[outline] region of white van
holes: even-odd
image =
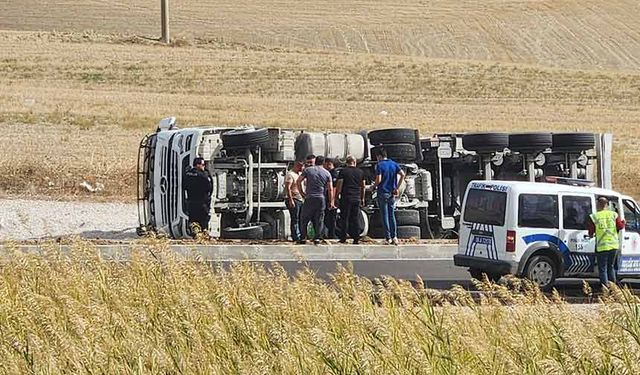
[[[467,267],[473,277],[478,278],[485,272],[490,279],[496,280],[506,273],[528,278],[546,290],[550,290],[558,277],[574,277],[578,278],[597,277],[597,268],[595,262],[595,238],[588,237],[587,222],[589,215],[595,212],[596,198],[603,196],[610,200],[609,207],[626,220],[626,228],[620,232],[620,252],[617,263],[618,278],[640,277],[640,209],[632,198],[610,190],[586,186],[572,186],[586,182],[560,178],[552,178],[556,183],[501,181],[473,181],[469,184],[465,195],[460,226],[458,254],[454,255],[454,265]]]

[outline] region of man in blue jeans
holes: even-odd
[[[596,203],[597,213],[590,215],[590,219],[587,224],[590,238],[595,235],[596,241],[596,257],[600,281],[603,286],[608,286],[608,283],[616,283],[615,261],[619,246],[619,240],[618,231],[624,229],[625,223],[616,212],[608,209],[609,205],[609,200],[605,197],[599,197]]]
[[[382,148],[376,157],[378,162],[375,169],[376,176],[374,186],[377,187],[377,197],[378,205],[382,219],[385,236],[385,244],[391,244],[398,245],[397,232],[397,226],[395,216],[395,198],[398,194],[398,188],[403,182],[405,177],[405,173],[395,161],[388,159],[386,150]]]
[[[301,237],[300,222],[300,216],[303,203],[303,199],[298,189],[297,181],[304,167],[304,161],[296,161],[291,169],[285,176],[285,202],[290,214],[291,223],[290,227],[292,240],[295,242],[300,241]]]

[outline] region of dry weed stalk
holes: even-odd
[[[277,264],[267,269],[241,261],[228,268],[203,263],[200,259],[181,257],[169,251],[165,240],[148,238],[133,251],[126,262],[115,262],[99,255],[91,244],[76,240],[70,253],[61,255],[56,244],[45,245],[41,254],[23,254],[10,244],[3,255],[0,274],[0,373],[97,373],[314,373],[472,373],[476,374],[633,373],[640,371],[640,310],[638,298],[625,289],[613,288],[598,305],[575,306],[545,297],[528,283],[510,282],[505,285],[478,284],[487,297],[476,303],[466,291],[438,292],[390,278],[372,281],[356,276],[348,268],[337,271],[330,283],[321,282],[309,269],[292,278]]]

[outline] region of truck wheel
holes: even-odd
[[[419,212],[418,210],[408,209],[401,209],[395,211],[396,222],[397,226],[420,226],[421,224]],[[370,224],[372,228],[383,228],[382,218],[379,211],[372,215],[371,219]]]
[[[398,226],[397,229],[397,237],[400,239],[412,239],[410,238],[420,239],[421,237],[421,228],[418,226]]]
[[[400,239],[412,239],[410,238],[420,239],[421,234],[421,230],[419,226],[397,226],[397,237]],[[372,238],[384,238],[384,228],[380,227],[374,227],[369,230],[369,236]]]
[[[368,215],[364,210],[360,210],[360,213],[358,217],[358,225],[361,230],[360,235],[362,237],[370,235],[371,231],[370,223]],[[343,234],[341,226],[337,224],[336,229],[336,234],[339,239]],[[340,217],[338,217],[338,224],[340,221]]]
[[[402,210],[396,210],[395,213],[396,221],[398,226],[420,226],[420,216],[418,210],[408,209],[404,209]]]
[[[371,151],[372,158],[376,158],[380,153],[381,148],[384,148],[387,152],[389,158],[399,162],[410,162],[416,160],[416,149],[414,144],[404,143],[396,143],[392,144],[387,144],[380,146],[373,147]]]
[[[270,213],[262,211],[260,215],[260,218],[258,222],[257,214],[255,212],[251,219],[252,225],[260,225],[263,229],[263,239],[277,239],[277,222],[275,219]]]
[[[524,274],[526,278],[532,281],[539,286],[542,291],[551,291],[558,273],[556,264],[550,257],[543,255],[538,255],[532,257],[527,264]]]
[[[224,228],[221,233],[221,238],[226,239],[238,239],[263,240],[263,229],[261,226],[254,225],[250,226],[233,228],[232,227]]]
[[[509,135],[505,133],[471,133],[469,134],[464,134],[462,138],[463,148],[469,151],[473,151],[481,153],[489,153],[502,151],[509,146]]]
[[[397,129],[389,129],[375,130],[368,133],[368,137],[371,144],[374,145],[390,144],[399,143],[408,143],[413,144],[416,140],[416,132],[414,129],[404,128],[399,128]]]
[[[553,151],[574,151],[578,152],[595,148],[595,136],[591,133],[556,133],[552,135],[552,147]]]
[[[546,149],[551,148],[553,144],[552,139],[552,133],[516,133],[509,135],[509,149],[513,151],[533,153],[542,151]]]
[[[371,229],[370,227],[367,235],[372,238],[377,239],[385,238],[384,237],[384,229],[381,227],[372,227]]]
[[[269,141],[268,129],[264,128],[253,129],[252,127],[248,129],[238,129],[230,130],[222,134],[221,137],[224,147],[228,149],[239,148],[246,148],[263,145]]]
[[[261,227],[263,232],[262,237],[262,239],[272,239],[273,237],[273,233],[272,226],[269,222],[263,221],[259,222],[253,223],[250,225],[255,226],[259,226]]]
[[[311,140],[311,136],[307,133],[302,133],[296,137],[294,144],[295,158],[296,160],[300,160],[304,161],[307,156],[311,154],[313,149]]]

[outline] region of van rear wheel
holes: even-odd
[[[526,278],[530,280],[540,287],[541,290],[546,291],[551,290],[556,280],[558,271],[556,263],[550,258],[544,255],[538,255],[531,258],[531,259],[528,263],[524,274]]]

